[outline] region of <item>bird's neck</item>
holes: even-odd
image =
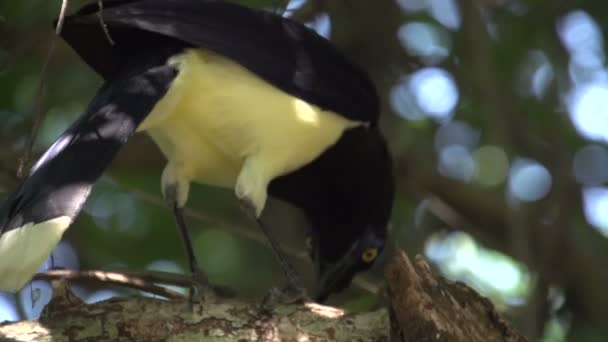
[[[362,126],[346,130],[337,142],[311,163],[292,173],[276,179],[270,184],[269,194],[291,203],[303,210],[311,220],[313,225],[335,225],[345,226],[352,222],[352,226],[360,226],[361,222],[380,227],[386,225],[389,218],[393,195],[392,163],[384,140],[376,128]]]

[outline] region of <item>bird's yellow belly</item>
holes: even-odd
[[[153,128],[147,131],[169,161],[174,161],[181,169],[182,174],[190,181],[228,188],[233,187],[243,162],[241,158],[235,158],[218,148],[207,136],[203,135],[192,126],[188,127],[187,120],[182,124],[174,124],[163,126],[163,129]]]
[[[234,187],[247,159],[255,159],[251,172],[258,172],[261,183],[268,182],[273,178],[290,172],[308,163],[336,142],[346,128],[356,126],[360,124],[291,96],[266,82],[236,63],[210,52],[192,49],[172,58],[169,63],[176,65],[180,71],[164,98],[159,102],[138,129],[149,133],[168,160],[180,168],[180,176],[192,181],[230,188]]]

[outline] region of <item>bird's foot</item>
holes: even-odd
[[[210,283],[206,275],[201,269],[197,268],[192,274],[191,278],[192,280],[189,291],[189,301],[190,305],[199,304],[207,298],[215,297],[226,298],[230,298],[235,296],[235,291],[228,287],[220,285],[217,285]]]
[[[196,304],[202,302],[206,296],[214,296],[215,292],[205,273],[201,269],[196,269],[191,275],[192,283],[190,284],[189,295],[189,304]]]
[[[270,289],[268,293],[264,297],[261,302],[260,307],[261,311],[266,312],[271,312],[276,306],[281,305],[289,305],[302,304],[312,302],[312,299],[309,297],[306,289],[298,286],[293,286],[289,285],[282,289],[280,289],[275,287]]]

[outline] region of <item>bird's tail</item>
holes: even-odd
[[[16,291],[22,288],[45,261],[68,227],[79,213],[94,183],[110,163],[120,148],[135,131],[137,127],[167,90],[177,73],[175,68],[156,61],[152,63],[144,61],[136,67],[130,68],[107,82],[98,92],[86,111],[71,127],[67,129],[33,166],[29,175],[7,199],[0,209],[0,290]]]

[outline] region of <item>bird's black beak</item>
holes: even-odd
[[[329,296],[333,293],[341,291],[349,286],[356,272],[356,259],[352,257],[352,253],[348,253],[334,264],[321,265],[321,261],[316,257],[318,275],[317,292],[315,296],[315,300],[320,303],[325,302]]]

